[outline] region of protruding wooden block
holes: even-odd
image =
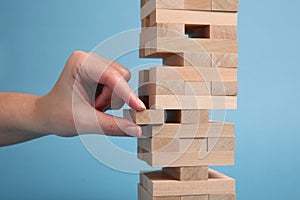
[[[222,11],[233,12],[237,12],[238,10],[238,0],[212,0],[212,10],[215,11]]]
[[[172,81],[167,81],[151,82],[141,83],[138,90],[138,94],[141,96],[160,95],[184,95],[184,82],[182,79],[181,81],[179,80],[174,81],[170,80]]]
[[[124,114],[124,118],[125,118],[139,125],[158,124],[163,124],[164,122],[164,111],[162,110],[150,110],[138,111],[125,109],[123,112]]]
[[[171,177],[161,171],[149,172],[145,173],[141,173],[140,178],[140,183],[143,188],[152,196],[182,196],[186,195],[190,196],[213,194],[231,193],[235,193],[235,180],[216,171],[209,169],[209,180],[191,181],[181,181],[175,180]]]
[[[210,28],[210,38],[213,39],[222,39],[233,40],[237,40],[237,28],[236,26],[224,25],[211,25]]]
[[[187,82],[212,82],[210,81],[217,82],[228,82],[237,81],[237,69],[231,68],[213,68],[203,67],[199,68],[193,67],[153,67],[150,69],[149,76],[150,82],[156,82],[168,80],[179,80],[177,81],[183,80]]]
[[[196,180],[207,180],[208,178],[208,166],[197,166],[193,167],[167,167],[163,168],[163,172],[164,172],[168,174],[177,180],[183,181]]]
[[[139,184],[138,189],[138,200],[182,200],[181,196],[153,196],[143,188],[144,187],[140,185],[142,184]],[[207,199],[204,200],[208,200],[208,196],[207,194]]]
[[[238,66],[238,54],[236,53],[232,54],[230,53],[213,53],[212,56],[212,67],[227,68],[237,68]]]
[[[139,72],[139,85],[145,83],[145,82],[149,82],[149,70],[142,70],[140,71]]]
[[[209,110],[165,110],[165,123],[174,123],[189,124],[193,124],[208,123],[209,121],[209,114],[210,114]]]
[[[211,94],[214,96],[237,96],[238,94],[238,83],[236,82],[212,82],[212,89]]]
[[[202,96],[211,95],[211,82],[185,82],[184,85],[184,94],[187,95],[191,95]]]
[[[214,138],[223,137],[234,137],[234,125],[233,123],[213,122],[209,122],[211,123],[197,124],[173,124],[153,125],[143,126],[142,128],[142,132],[143,136],[147,137],[158,138],[195,138],[216,137]]]
[[[189,24],[193,24],[200,25],[198,24],[209,25],[213,24],[216,25],[237,25],[237,13],[227,12],[226,13],[222,12],[215,12],[199,11],[179,10],[157,9],[150,14],[148,15],[144,15],[147,16],[152,15],[152,21],[150,22],[150,26],[151,26],[158,23],[168,23]]]
[[[138,146],[138,158],[144,161],[153,167],[171,167],[194,166],[199,166],[203,165],[216,166],[234,166],[234,151],[212,151],[208,152],[202,151],[196,151],[174,152],[149,152],[142,148]]]
[[[237,107],[237,97],[235,96],[198,96],[188,95],[190,96],[184,95],[152,95],[150,96],[149,97],[149,107],[156,109],[209,109],[220,110],[229,109],[236,109]]]
[[[238,53],[238,40],[211,39],[207,39],[189,38],[157,38],[148,42],[140,44],[140,48],[145,48],[145,56],[151,56],[164,57],[164,54],[177,53],[185,52],[192,53],[198,52],[201,53]]]
[[[211,53],[190,53],[186,52],[188,53],[169,54],[164,57],[163,58],[163,65],[170,66],[183,66],[202,67],[211,67],[212,65]]]
[[[208,151],[234,151],[235,149],[235,138],[208,138]]]
[[[232,194],[210,194],[209,196],[209,200],[236,200],[236,194],[234,193]]]
[[[143,149],[150,153],[161,152],[183,152],[190,151],[207,152],[207,139],[182,139],[176,138],[172,139],[168,138],[138,138],[138,146]]]

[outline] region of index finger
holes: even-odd
[[[87,58],[82,64],[79,70],[79,74],[85,79],[94,81],[107,86],[112,89],[115,94],[116,94],[128,104],[132,108],[136,110],[145,110],[146,108],[144,104],[138,97],[132,89],[124,78],[115,68],[111,67],[111,64],[103,61],[99,56],[91,52]],[[116,62],[113,62],[114,65],[120,65],[120,67],[124,67]]]

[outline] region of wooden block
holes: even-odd
[[[163,172],[168,174],[177,180],[183,181],[194,180],[207,180],[208,178],[208,166],[197,166],[195,167],[167,167],[163,168]]]
[[[227,12],[228,13],[220,12],[213,12],[199,11],[179,10],[157,9],[150,14],[151,16],[152,14],[152,19],[150,23],[151,26],[158,23],[170,23],[189,24],[193,24],[200,25],[198,24],[209,25],[213,24],[216,25],[237,25],[237,13],[233,13]]]
[[[202,96],[211,95],[211,82],[185,82],[184,85],[184,94],[187,95],[191,95]],[[217,96],[216,94],[215,96]]]
[[[222,82],[230,82],[237,81],[237,69],[233,68],[219,68],[197,67],[153,67],[151,68],[150,69],[149,76],[150,82],[158,82],[166,80],[179,80],[177,81],[183,80],[187,82]]]
[[[202,67],[211,67],[212,65],[211,53],[189,53],[187,52],[185,53],[171,54],[167,54],[167,55],[163,57],[163,65],[170,66],[183,66]]]
[[[234,137],[234,125],[233,123],[213,122],[209,122],[211,123],[203,124],[173,124],[153,125],[143,126],[142,128],[142,132],[143,136],[147,137],[158,138],[194,138],[217,137]]]
[[[140,84],[139,88],[138,89],[138,94],[141,96],[160,95],[184,95],[184,81],[182,80],[177,80],[175,81],[166,81],[152,82],[144,83]]]
[[[212,89],[211,94],[214,96],[237,96],[238,94],[238,83],[236,82],[212,82]]]
[[[238,53],[238,40],[211,39],[188,38],[187,38],[157,38],[145,43],[140,43],[140,48],[145,48],[145,56],[155,56],[160,57],[160,56],[164,57],[163,53],[164,54],[177,53],[185,52],[194,53],[196,52],[201,53]]]
[[[142,70],[140,71],[139,72],[139,85],[145,83],[145,82],[149,82],[149,70]]]
[[[171,177],[161,171],[150,172],[146,173],[141,173],[140,178],[140,183],[150,195],[155,196],[169,196],[200,195],[230,193],[235,193],[235,180],[216,171],[209,169],[209,180],[191,181],[181,181],[175,180]]]
[[[139,147],[137,148],[141,149],[137,151],[143,153],[139,153],[138,158],[144,161],[148,164],[153,167],[171,167],[194,166],[199,166],[203,165],[216,166],[234,166],[234,151],[212,151],[208,152],[200,151],[173,152],[149,152]]]
[[[192,151],[196,151],[201,152],[199,151],[207,152],[207,139],[182,139],[176,138],[172,139],[168,138],[138,138],[138,146],[145,150],[145,151],[153,153],[156,152],[181,152]]]
[[[174,123],[189,124],[193,124],[208,123],[209,121],[209,114],[210,114],[209,110],[165,110],[165,123]]]
[[[233,194],[210,194],[209,196],[209,200],[236,200],[236,196],[234,192]]]
[[[208,138],[208,151],[234,151],[235,149],[235,138]]]
[[[154,109],[212,109],[217,110],[222,109],[236,109],[237,107],[237,97],[235,96],[208,96],[178,95],[153,95],[149,96],[149,107],[150,107]]]
[[[238,0],[212,0],[212,10],[215,11],[220,11],[237,12],[238,10]]]
[[[211,25],[210,28],[210,38],[213,39],[224,39],[233,40],[237,40],[237,27],[235,26],[215,25]]]
[[[144,187],[140,185],[142,184],[139,184],[138,189],[138,199],[141,200],[182,200],[180,196],[156,196],[154,197],[143,188]],[[208,200],[207,198],[206,200]]]
[[[163,124],[164,122],[164,111],[162,110],[149,110],[139,111],[124,109],[123,113],[124,117],[125,118],[139,125],[152,124]]]
[[[167,23],[163,24],[156,24],[151,27],[142,27],[144,28],[142,31],[143,34],[140,34],[140,43],[143,44],[152,40],[156,38],[183,38],[184,36],[184,24],[172,24]]]
[[[181,200],[208,200],[208,195],[198,195],[196,196],[181,196]]]
[[[147,16],[153,11],[156,9],[181,10],[196,10],[209,11],[212,9],[211,0],[196,0],[198,1],[192,0],[150,0],[146,3],[140,5],[142,5],[141,10],[141,19],[145,18]]]
[[[232,54],[224,53],[213,53],[212,56],[212,65],[213,67],[230,68],[237,68],[238,66],[238,54],[236,53]]]

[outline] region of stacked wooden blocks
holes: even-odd
[[[141,0],[141,16],[143,29],[140,38],[140,58],[162,58],[164,67],[155,67],[139,72],[139,95],[148,109],[141,112],[130,110],[124,110],[124,116],[142,126],[143,136],[138,139],[138,157],[153,167],[163,167],[162,171],[146,172],[140,173],[139,194],[139,199],[171,200],[232,200],[236,198],[235,189],[235,180],[209,168],[209,166],[233,165],[235,144],[234,129],[234,123],[214,122],[210,121],[210,111],[218,109],[237,109],[237,77],[238,55],[237,32],[237,12],[238,4],[237,0]]]

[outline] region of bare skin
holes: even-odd
[[[135,124],[125,119],[112,116],[104,113],[107,109],[115,108],[113,109],[121,108],[125,101],[132,109],[139,110],[144,110],[145,106],[127,83],[130,78],[130,71],[118,63],[109,61],[94,54],[77,51],[73,53],[68,60],[62,73],[56,84],[50,92],[43,96],[15,93],[0,93],[0,146],[5,146],[23,142],[51,134],[66,137],[76,136],[79,134],[102,134],[116,136],[135,136],[139,137],[141,134],[141,128]],[[100,95],[95,98],[95,89],[99,83],[102,88]]]

